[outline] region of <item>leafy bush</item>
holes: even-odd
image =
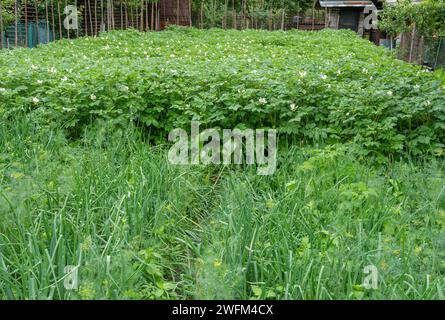
[[[0,4],[1,18],[4,20],[2,21],[4,25],[5,26],[13,22],[15,17],[14,10],[14,0],[2,0]],[[18,16],[20,13],[19,11]]]
[[[416,3],[410,0],[402,0],[397,2],[397,6],[392,3],[385,3],[384,9],[381,15],[380,29],[394,36],[399,33],[410,32],[415,28],[418,33],[425,36],[441,36],[445,35],[445,0],[425,0],[420,3]]]
[[[327,30],[317,33],[296,31],[287,32],[200,30],[180,30],[176,29],[158,33],[139,33],[135,31],[112,32],[97,38],[88,37],[77,40],[64,40],[31,50],[23,49],[0,52],[0,115],[4,120],[19,111],[25,111],[37,118],[42,126],[63,126],[72,138],[82,134],[84,128],[99,119],[107,120],[111,126],[124,128],[132,121],[158,139],[165,140],[168,131],[176,127],[189,128],[191,119],[202,121],[203,126],[236,127],[275,127],[282,133],[304,141],[322,140],[329,143],[354,142],[361,146],[364,154],[375,152],[379,154],[397,153],[405,149],[417,154],[431,148],[442,154],[445,140],[445,86],[433,75],[396,59],[383,49],[357,37],[353,32]]]

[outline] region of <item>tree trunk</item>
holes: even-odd
[[[98,27],[97,24],[97,0],[95,0],[94,6],[94,10],[95,24],[95,36],[97,36]]]
[[[67,30],[67,38],[70,39],[70,30],[69,25],[68,23],[68,28],[66,28]],[[68,4],[67,1],[68,0],[65,0],[64,4],[64,8],[66,8]]]
[[[107,31],[110,31],[111,19],[110,10],[111,12],[111,5],[110,0],[107,0],[106,10],[107,18]]]
[[[45,0],[45,11],[46,27],[46,33],[47,41],[45,42],[49,43],[50,42],[49,25],[49,19],[48,4],[48,0]]]
[[[297,22],[297,31],[299,28],[300,20],[301,16],[300,15],[300,8],[299,3],[298,1],[297,8],[297,17],[298,15]]]
[[[192,20],[192,0],[189,0],[189,19],[190,27],[194,26],[193,25]]]
[[[225,0],[224,7],[224,11],[223,24],[223,28],[226,29],[227,29],[227,23],[228,7],[228,0]]]
[[[99,34],[102,30],[102,27],[104,23],[104,17],[103,4],[103,0],[100,0],[100,19]]]
[[[35,3],[36,16],[36,20],[37,36],[37,43],[38,45],[41,41],[40,42],[39,27],[39,14],[38,16],[39,3],[37,0]]]
[[[160,7],[158,1],[156,4],[156,29],[157,31],[160,30]]]
[[[242,3],[242,11],[243,25],[244,30],[246,27],[246,0],[243,0]]]
[[[2,10],[2,4],[0,0],[0,49],[3,49],[3,43],[4,39],[3,30],[3,20],[2,13],[3,15]]]
[[[15,0],[14,5],[15,24],[15,42],[14,40],[15,47],[18,47],[18,0]]]
[[[125,29],[123,27],[123,18],[124,20],[123,13],[123,4],[121,1],[120,6],[120,14],[121,30]]]
[[[151,15],[150,26],[150,30],[153,31],[154,29],[154,13],[155,7],[154,2],[152,2],[151,7]]]
[[[89,0],[87,2],[88,7],[88,11],[90,27],[90,32],[92,36],[93,34],[93,23],[91,13],[91,1]],[[85,11],[87,11],[86,8]]]
[[[409,60],[410,64],[412,62],[412,58],[414,46],[414,43],[416,31],[416,26],[414,23],[414,25],[411,36],[410,51],[409,56]]]
[[[79,23],[77,20],[76,37],[77,39],[79,36]],[[78,12],[77,9],[77,0],[75,0],[76,13]]]
[[[128,5],[127,0],[125,0],[125,29],[129,28],[128,27],[129,20],[128,17]]]
[[[283,7],[282,12],[282,16],[281,25],[281,29],[284,30],[285,28],[285,10]]]
[[[111,15],[112,19],[112,29],[115,30],[115,14],[114,9],[115,11],[114,1],[111,1],[111,9],[112,13],[111,11],[112,17]]]
[[[176,3],[177,4],[176,11],[177,15],[176,20],[176,25],[178,25],[179,27],[180,23],[180,7],[179,0],[177,0]]]
[[[138,11],[139,9],[137,5],[135,8],[135,24],[136,22],[135,27],[137,29],[139,29],[139,13]]]
[[[85,36],[88,36],[88,31],[89,27],[88,26],[89,22],[88,17],[88,10],[87,1],[85,1],[84,10],[84,23],[85,27],[84,29],[85,33]]]
[[[24,0],[24,10],[25,26],[25,47],[28,47],[28,23],[27,6],[27,0]]]
[[[60,9],[60,2],[61,1],[57,0],[58,15],[59,29],[59,39],[62,39],[63,37],[62,29],[62,25]]]
[[[52,26],[53,40],[57,39],[56,38],[55,29],[55,24],[54,9],[54,5],[53,0],[50,0],[51,6],[51,12],[52,22]]]
[[[134,9],[132,5],[130,3],[130,7],[131,23],[131,27],[134,27]]]
[[[436,56],[435,60],[434,69],[436,69],[439,57],[442,44],[443,39],[441,38],[439,38],[439,43]]]
[[[232,25],[233,29],[237,29],[236,17],[236,13],[235,0],[232,0]]]
[[[205,3],[201,2],[200,17],[200,28],[203,29],[203,18],[204,4]]]
[[[144,29],[144,2],[145,1],[141,0],[141,14],[140,27],[140,31],[143,31]]]
[[[312,31],[314,30],[315,24],[315,2],[312,9]]]
[[[145,2],[145,13],[146,11],[145,20],[145,31],[149,31],[150,26],[149,25],[149,1],[147,0]]]

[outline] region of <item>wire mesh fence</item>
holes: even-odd
[[[445,38],[441,37],[432,37],[425,40],[425,44],[424,63],[431,67],[435,69],[438,68],[445,68]]]
[[[434,69],[441,68],[445,68],[445,37],[428,37],[417,34],[415,30],[412,32],[407,32],[402,35],[398,54],[399,58],[409,62],[424,65]]]

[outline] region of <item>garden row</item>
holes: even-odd
[[[354,142],[363,148],[363,153],[376,152],[380,154],[396,153],[408,149],[415,154],[431,149],[442,154],[445,140],[445,85],[431,74],[394,58],[383,48],[379,48],[349,32],[324,31],[313,33],[295,31],[287,32],[200,30],[174,29],[159,33],[140,33],[136,31],[112,32],[97,38],[88,37],[73,41],[65,40],[30,50],[23,49],[0,52],[0,116],[5,119],[19,111],[31,112],[42,126],[63,126],[70,137],[78,137],[84,128],[99,119],[105,119],[110,126],[126,127],[129,122],[136,123],[158,140],[165,141],[168,132],[176,127],[189,128],[191,119],[198,120],[206,127],[241,128],[273,127],[304,142],[323,141],[328,143],[343,142]]]

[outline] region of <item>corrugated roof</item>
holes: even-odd
[[[369,6],[373,5],[373,2],[369,0],[363,0],[359,1],[347,0],[339,1],[341,0],[320,0],[319,2],[321,7],[325,7],[329,8],[336,7],[362,7]]]

